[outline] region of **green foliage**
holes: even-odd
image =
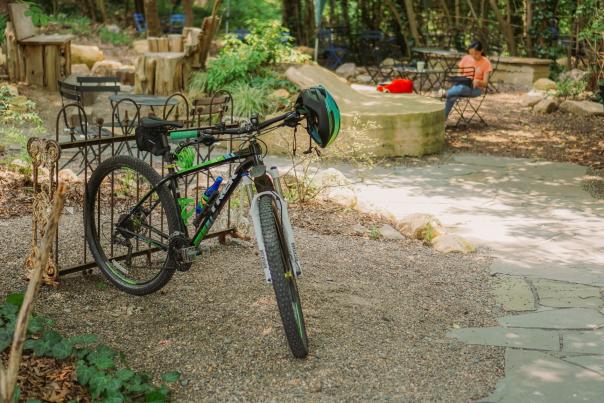
[[[301,62],[309,58],[298,52],[292,47],[292,39],[284,28],[277,21],[267,22],[253,21],[251,33],[242,42],[233,35],[227,35],[225,45],[217,59],[209,62],[207,72],[197,72],[192,75],[189,86],[190,94],[207,93],[213,93],[219,90],[224,89],[232,93],[235,100],[235,109],[234,113],[238,116],[248,116],[255,112],[263,114],[274,112],[279,102],[270,102],[270,95],[275,89],[285,88],[292,93],[296,90],[291,83],[279,78],[270,68],[278,63],[291,62]]]
[[[376,226],[372,226],[370,230],[369,235],[370,239],[376,240],[380,238],[380,234],[379,230]]]
[[[266,0],[262,1],[252,0],[238,0],[236,3],[231,1],[231,6],[229,12],[229,24],[231,30],[241,28],[251,28],[250,22],[254,19],[262,21],[280,21],[282,16],[281,11],[282,2],[279,0]],[[221,6],[223,13],[226,13],[227,2],[223,2]]]
[[[114,45],[125,45],[130,46],[133,41],[133,37],[126,32],[121,31],[119,32],[113,32],[109,30],[104,26],[99,29],[99,35],[101,42],[106,43],[110,43]]]
[[[574,80],[570,78],[565,79],[557,82],[557,95],[562,98],[574,98],[578,96],[586,90],[587,84],[584,80]]]
[[[45,26],[49,23],[50,19],[46,12],[42,9],[40,5],[34,2],[24,2],[29,5],[29,9],[25,13],[26,16],[30,16],[34,25],[39,27],[41,26]]]
[[[92,22],[88,17],[68,15],[64,13],[57,13],[59,14],[49,16],[49,25],[54,25],[60,33],[69,33],[78,36],[90,36],[93,32],[93,26]]]
[[[5,14],[0,14],[0,43],[4,43],[5,36],[4,32],[6,28],[6,25],[8,21],[8,16]]]
[[[147,374],[136,372],[125,366],[124,355],[105,345],[95,345],[99,337],[90,334],[66,338],[51,328],[52,321],[38,316],[32,315],[28,327],[27,338],[24,344],[24,351],[31,352],[38,356],[51,357],[57,360],[75,360],[77,380],[80,384],[87,387],[94,401],[115,402],[133,401],[164,402],[168,400],[170,391],[166,384],[154,385]],[[0,352],[9,347],[11,343],[19,308],[23,298],[23,294],[10,294],[0,308]],[[162,381],[166,383],[177,382],[180,378],[180,372],[173,371],[166,373],[162,376]]]

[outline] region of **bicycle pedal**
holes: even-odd
[[[190,246],[192,247],[181,248],[180,251],[180,257],[182,262],[185,263],[192,263],[197,260],[201,257],[201,251],[195,246]]]

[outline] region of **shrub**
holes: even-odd
[[[114,45],[125,45],[129,46],[132,44],[133,40],[132,36],[127,33],[123,32],[114,32],[109,30],[105,27],[101,27],[99,32],[99,36],[101,40],[101,42],[106,43],[110,43]]]
[[[557,95],[562,98],[575,98],[586,90],[587,84],[584,80],[574,80],[570,78],[565,78],[567,79],[562,80],[557,83]]]

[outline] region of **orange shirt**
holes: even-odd
[[[459,68],[470,67],[475,67],[475,79],[483,81],[484,77],[484,74],[492,72],[492,66],[490,62],[487,58],[483,56],[477,62],[471,55],[465,55],[459,63]]]

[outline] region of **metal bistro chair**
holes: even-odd
[[[180,34],[182,33],[185,23],[185,18],[184,14],[173,14],[170,16],[169,23],[168,33]]]
[[[133,15],[134,20],[137,32],[142,33],[147,31],[147,27],[144,15],[145,14],[136,12]]]
[[[113,104],[112,110],[111,133],[112,137],[129,136],[134,134],[137,126],[139,126],[141,117],[140,105],[130,98],[124,98]],[[136,146],[131,146],[128,141],[122,141],[115,152],[112,154],[119,155],[126,148],[128,155],[133,155],[133,149]],[[120,130],[121,134],[116,134],[116,129]]]
[[[474,118],[478,118],[483,125],[487,126],[486,122],[479,113],[479,110],[483,103],[488,91],[485,89],[482,94],[476,97],[460,96],[457,99],[454,105],[451,113],[455,112],[459,115],[453,127],[458,127],[462,123],[468,127]],[[454,85],[465,78],[473,80],[475,73],[474,67],[456,67],[445,71],[445,82],[449,82]],[[446,92],[443,96],[446,97]]]

